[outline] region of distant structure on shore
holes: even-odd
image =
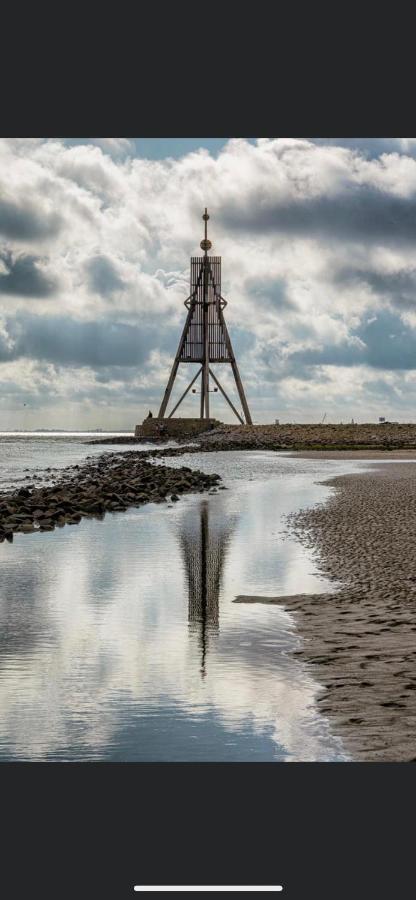
[[[207,255],[212,246],[207,233],[208,213],[206,208],[203,217],[205,224],[205,236],[200,245],[204,252],[203,256],[191,258],[190,295],[185,303],[188,312],[185,324],[158,416],[159,422],[164,419],[180,363],[201,363],[200,367],[192,380],[167,418],[171,419],[191,389],[196,395],[197,389],[193,387],[200,375],[200,419],[210,420],[210,394],[220,391],[241,424],[253,424],[230,338],[224,318],[224,310],[227,304],[221,293],[221,257]],[[242,408],[241,415],[232,402],[210,366],[215,363],[227,364],[231,366]],[[210,377],[216,386],[210,390]]]

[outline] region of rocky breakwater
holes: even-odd
[[[353,451],[375,450],[382,451],[407,450],[416,450],[416,423],[329,424],[312,424],[228,425],[224,424],[203,433],[194,435],[179,432],[175,433],[175,442],[180,444],[192,442],[198,444],[198,451],[254,450],[279,451]],[[137,443],[139,439],[131,437],[122,437],[119,443]],[[112,443],[114,438],[109,438],[91,441],[96,444]],[[162,443],[162,439],[152,438],[152,443]],[[146,437],[146,442],[151,439]]]
[[[161,465],[154,465],[135,452],[124,454],[109,454],[80,466],[76,465],[62,471],[53,483],[43,486],[29,484],[12,492],[0,493],[0,542],[6,541],[12,542],[14,534],[52,531],[55,527],[78,524],[83,517],[103,518],[107,512],[119,512],[151,502],[177,501],[183,494],[195,492],[216,491],[221,480],[219,475],[206,473],[186,467],[172,468]]]

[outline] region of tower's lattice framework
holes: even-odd
[[[227,302],[221,295],[221,257],[207,255],[212,245],[207,236],[207,225],[209,216],[206,209],[203,217],[205,224],[205,237],[201,242],[201,248],[204,252],[204,256],[191,258],[190,295],[185,302],[188,313],[183,331],[158,416],[164,419],[180,363],[201,363],[201,366],[168,417],[172,417],[197,380],[201,375],[201,386],[200,419],[210,419],[210,376],[216,386],[213,391],[220,391],[241,423],[252,424],[250,413],[230,338],[225,321],[224,312]],[[228,396],[211,367],[215,363],[226,363],[231,366],[242,408],[241,415]]]

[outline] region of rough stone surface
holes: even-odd
[[[280,450],[361,450],[374,449],[385,450],[416,449],[416,424],[382,424],[371,423],[358,425],[328,424],[317,424],[255,425],[251,426],[231,425],[225,424],[199,435],[192,436],[192,440],[197,442],[200,448],[206,450],[249,450],[253,449]],[[104,438],[96,439],[87,443],[100,444],[110,444],[116,442],[121,444],[138,443],[141,439],[161,444],[173,436],[144,435],[141,431],[139,436],[124,436],[120,438]],[[175,441],[189,441],[191,435],[185,430],[178,429],[175,433]]]
[[[152,464],[143,453],[131,451],[123,454],[106,454],[97,458],[91,458],[82,466],[76,465],[60,471],[54,482],[44,486],[32,485],[6,493],[0,493],[0,542],[5,540],[12,541],[14,533],[30,533],[36,530],[51,531],[57,526],[78,524],[84,516],[102,518],[106,512],[118,512],[150,502],[163,502],[170,498],[179,499],[182,494],[193,492],[208,491],[218,484],[220,476],[192,470],[188,467],[174,468]]]
[[[151,418],[146,418],[142,424],[136,426],[135,433],[135,438],[142,440],[155,437],[176,438],[176,436],[185,436],[192,437],[221,426],[222,423],[215,419],[187,418],[163,418],[153,417]],[[161,429],[163,429],[163,433],[161,435]]]

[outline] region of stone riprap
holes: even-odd
[[[212,430],[191,438],[204,450],[279,450],[283,451],[324,450],[340,451],[345,450],[416,450],[416,424],[397,423],[369,424],[295,424],[243,426],[237,425],[222,425]],[[95,444],[128,443],[139,443],[139,439],[132,435],[119,438],[100,438],[90,442]],[[172,437],[155,436],[140,439],[157,443],[162,443]],[[174,436],[177,443],[190,441],[190,435],[178,433]]]
[[[13,540],[13,534],[52,531],[55,527],[78,524],[83,517],[103,518],[107,512],[119,512],[151,502],[177,501],[182,494],[216,490],[221,480],[219,475],[206,473],[186,467],[176,468],[153,464],[135,451],[122,454],[107,454],[101,457],[90,458],[85,464],[72,466],[60,471],[53,483],[41,486],[29,483],[11,492],[0,492],[0,542]]]

